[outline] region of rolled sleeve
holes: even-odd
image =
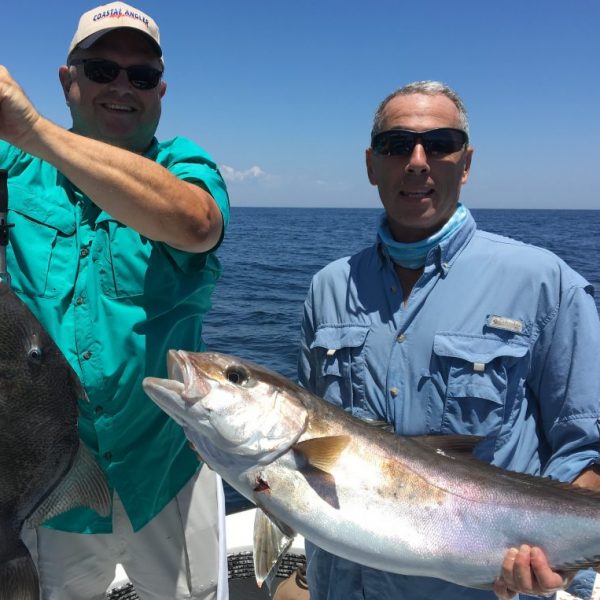
[[[166,142],[158,143],[152,146],[147,156],[163,166],[179,179],[199,186],[211,195],[222,215],[223,225],[221,236],[217,244],[209,252],[201,253],[191,253],[173,248],[165,244],[164,248],[181,270],[198,271],[206,268],[207,262],[207,255],[215,251],[221,245],[230,217],[230,204],[226,185],[218,169],[216,164],[205,150],[186,138],[177,137]]]
[[[567,591],[575,598],[583,600],[592,600],[594,589],[595,588],[597,575],[595,571],[588,569],[577,573]]]
[[[0,139],[0,169],[9,170],[11,169],[21,151],[16,148],[8,143]]]

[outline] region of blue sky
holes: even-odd
[[[368,144],[373,110],[387,93],[415,79],[440,79],[458,90],[469,109],[474,157],[471,177],[461,199],[472,208],[600,208],[600,187],[593,173],[600,173],[600,34],[600,2],[596,0],[479,0],[408,2],[401,0],[212,0],[144,0],[133,4],[149,13],[160,25],[166,64],[167,91],[158,136],[163,139],[184,134],[208,150],[223,170],[234,206],[318,206],[379,207],[376,189],[367,184],[363,151]],[[3,4],[0,29],[0,61],[9,69],[42,114],[65,127],[71,124],[58,83],[57,68],[63,61],[80,14],[96,3],[77,0],[55,3],[31,0]]]

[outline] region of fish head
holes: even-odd
[[[35,316],[6,283],[0,282],[0,405],[4,414],[10,414],[13,426],[20,420],[33,424],[38,419],[43,423],[53,414],[68,411],[70,424],[75,422],[77,413],[76,401],[85,397],[85,393],[77,377],[59,348]]]
[[[3,463],[0,473],[0,511],[16,510],[17,520],[32,511],[41,498],[45,497],[70,468],[78,449],[79,439],[77,428],[78,400],[85,398],[85,393],[75,373],[58,347],[38,320],[25,304],[5,282],[0,282],[0,431],[0,453]]]
[[[233,356],[210,352],[199,353],[170,350],[167,357],[168,379],[146,378],[143,383],[146,393],[177,422],[182,425],[189,439],[194,443],[203,459],[211,464],[210,456],[216,462],[246,459],[255,464],[268,464],[292,447],[305,430],[308,423],[308,412],[293,384],[277,374],[250,362]]]

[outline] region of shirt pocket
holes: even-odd
[[[449,333],[437,333],[434,340],[431,376],[441,397],[441,422],[438,430],[444,433],[457,433],[475,435],[486,435],[499,429],[506,418],[507,390],[514,388],[511,384],[511,375],[523,369],[513,369],[517,363],[524,360],[529,348],[527,341],[516,339],[509,341],[488,337]]]
[[[365,397],[364,387],[365,367],[365,356],[364,349],[369,329],[369,325],[341,324],[328,325],[319,325],[310,349],[316,354],[317,362],[320,367],[317,373],[317,394],[331,402],[348,410],[360,417],[364,409]]]
[[[62,206],[56,194],[34,198],[30,193],[20,188],[11,194],[8,221],[13,226],[10,231],[10,243],[7,249],[7,261],[12,287],[26,295],[51,298],[60,295],[68,295],[74,284],[77,266],[76,253],[76,230],[74,214],[71,205]]]
[[[143,237],[137,232],[104,213],[97,219],[95,239],[92,251],[102,293],[106,297],[114,299],[131,298],[144,294],[146,283],[146,278],[150,257],[155,246],[147,239]],[[169,287],[169,273],[166,269],[163,273],[164,287]]]

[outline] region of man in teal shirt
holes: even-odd
[[[219,527],[220,483],[208,468],[202,468],[179,427],[143,394],[141,382],[147,375],[166,376],[166,351],[171,348],[202,350],[202,318],[210,307],[210,296],[222,269],[213,252],[221,241],[230,214],[226,187],[212,159],[199,147],[182,137],[159,143],[154,137],[166,88],[158,27],[148,15],[119,1],[84,13],[68,52],[67,63],[59,69],[60,80],[74,123],[69,132],[40,116],[5,68],[0,66],[0,166],[9,172],[9,221],[13,226],[6,260],[14,289],[44,324],[80,377],[90,401],[81,401],[79,428],[84,443],[93,450],[113,492],[113,512],[107,519],[88,509],[77,509],[55,518],[37,531],[37,542],[28,544],[36,552],[43,599],[102,599],[119,563],[123,564],[141,599],[194,598],[227,598],[227,578],[216,585],[223,572],[223,539]]]

